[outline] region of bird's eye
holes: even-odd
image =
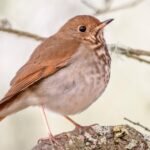
[[[86,26],[82,25],[80,26],[79,27],[79,31],[81,32],[85,32],[86,30]]]

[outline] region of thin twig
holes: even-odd
[[[146,51],[138,49],[128,48],[130,47],[125,48],[125,47],[112,44],[109,46],[111,51],[114,52],[124,55],[127,57],[137,60],[141,62],[143,62],[149,64],[150,64],[150,60],[146,59],[147,58],[142,58],[143,56],[149,58],[150,58],[150,51]]]
[[[40,41],[44,40],[45,38],[35,34],[23,31],[9,28],[0,27],[0,31],[14,34],[20,36],[31,38],[35,40]]]
[[[144,58],[141,58],[141,56],[145,56],[149,58],[150,56],[150,52],[148,51],[141,50],[137,49],[128,48],[122,47],[117,45],[117,46],[114,44],[110,44],[112,45],[109,45],[111,51],[117,53],[124,55],[127,57],[137,60],[141,62],[143,62],[149,64],[150,64],[150,61]],[[29,38],[39,41],[42,41],[46,39],[46,37],[42,37],[42,36],[27,32],[14,29],[8,28],[0,27],[0,31],[3,32],[5,32],[16,35]]]
[[[103,9],[97,8],[95,7],[86,0],[81,0],[82,3],[91,9],[94,10],[94,15],[97,15],[109,13],[117,11],[124,9],[130,8],[136,6],[145,0],[137,0],[131,1],[125,4],[123,4],[119,6],[117,6],[113,8],[109,7],[109,10],[107,7]]]
[[[114,50],[116,49],[119,50],[120,53],[122,54],[126,54],[127,53],[132,55],[143,56],[150,56],[150,52],[148,51],[141,50],[139,49],[135,49],[128,47],[125,48],[125,47],[111,44],[111,49]]]
[[[125,117],[124,120],[125,120],[133,124],[134,125],[138,126],[149,132],[150,132],[150,129],[147,127],[146,127],[138,122],[135,122]]]
[[[148,60],[135,55],[125,55],[128,57],[139,61],[142,62],[149,64],[150,64],[150,61]]]

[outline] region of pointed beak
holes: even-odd
[[[105,26],[104,27],[110,23],[115,19],[112,18],[104,21],[103,21],[101,25]]]
[[[94,31],[98,31],[97,32],[104,28],[106,26],[114,20],[115,19],[109,19],[104,21],[94,29],[96,30]]]

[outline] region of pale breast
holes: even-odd
[[[103,64],[103,61],[100,60],[95,53],[90,51],[86,53],[82,53],[82,49],[72,60],[72,64],[67,67],[62,69],[53,75],[43,80],[39,83],[39,85],[34,88],[33,89],[36,94],[39,97],[44,100],[46,104],[45,104],[47,108],[55,112],[60,113],[65,115],[74,114],[82,111],[88,107],[91,104],[101,95],[105,88],[107,84],[109,76],[109,66],[107,66],[107,70],[106,72],[106,68]],[[78,56],[81,55],[80,57]]]

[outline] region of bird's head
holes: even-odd
[[[86,15],[81,15],[70,19],[67,23],[65,23],[63,27],[59,30],[60,33],[64,33],[62,34],[71,38],[76,38],[74,39],[81,41],[79,42],[84,42],[92,44],[102,43],[104,41],[103,36],[103,30],[105,26],[109,24],[109,23],[113,21],[113,19],[109,19],[105,21],[102,22],[100,21],[96,18],[92,16]]]

